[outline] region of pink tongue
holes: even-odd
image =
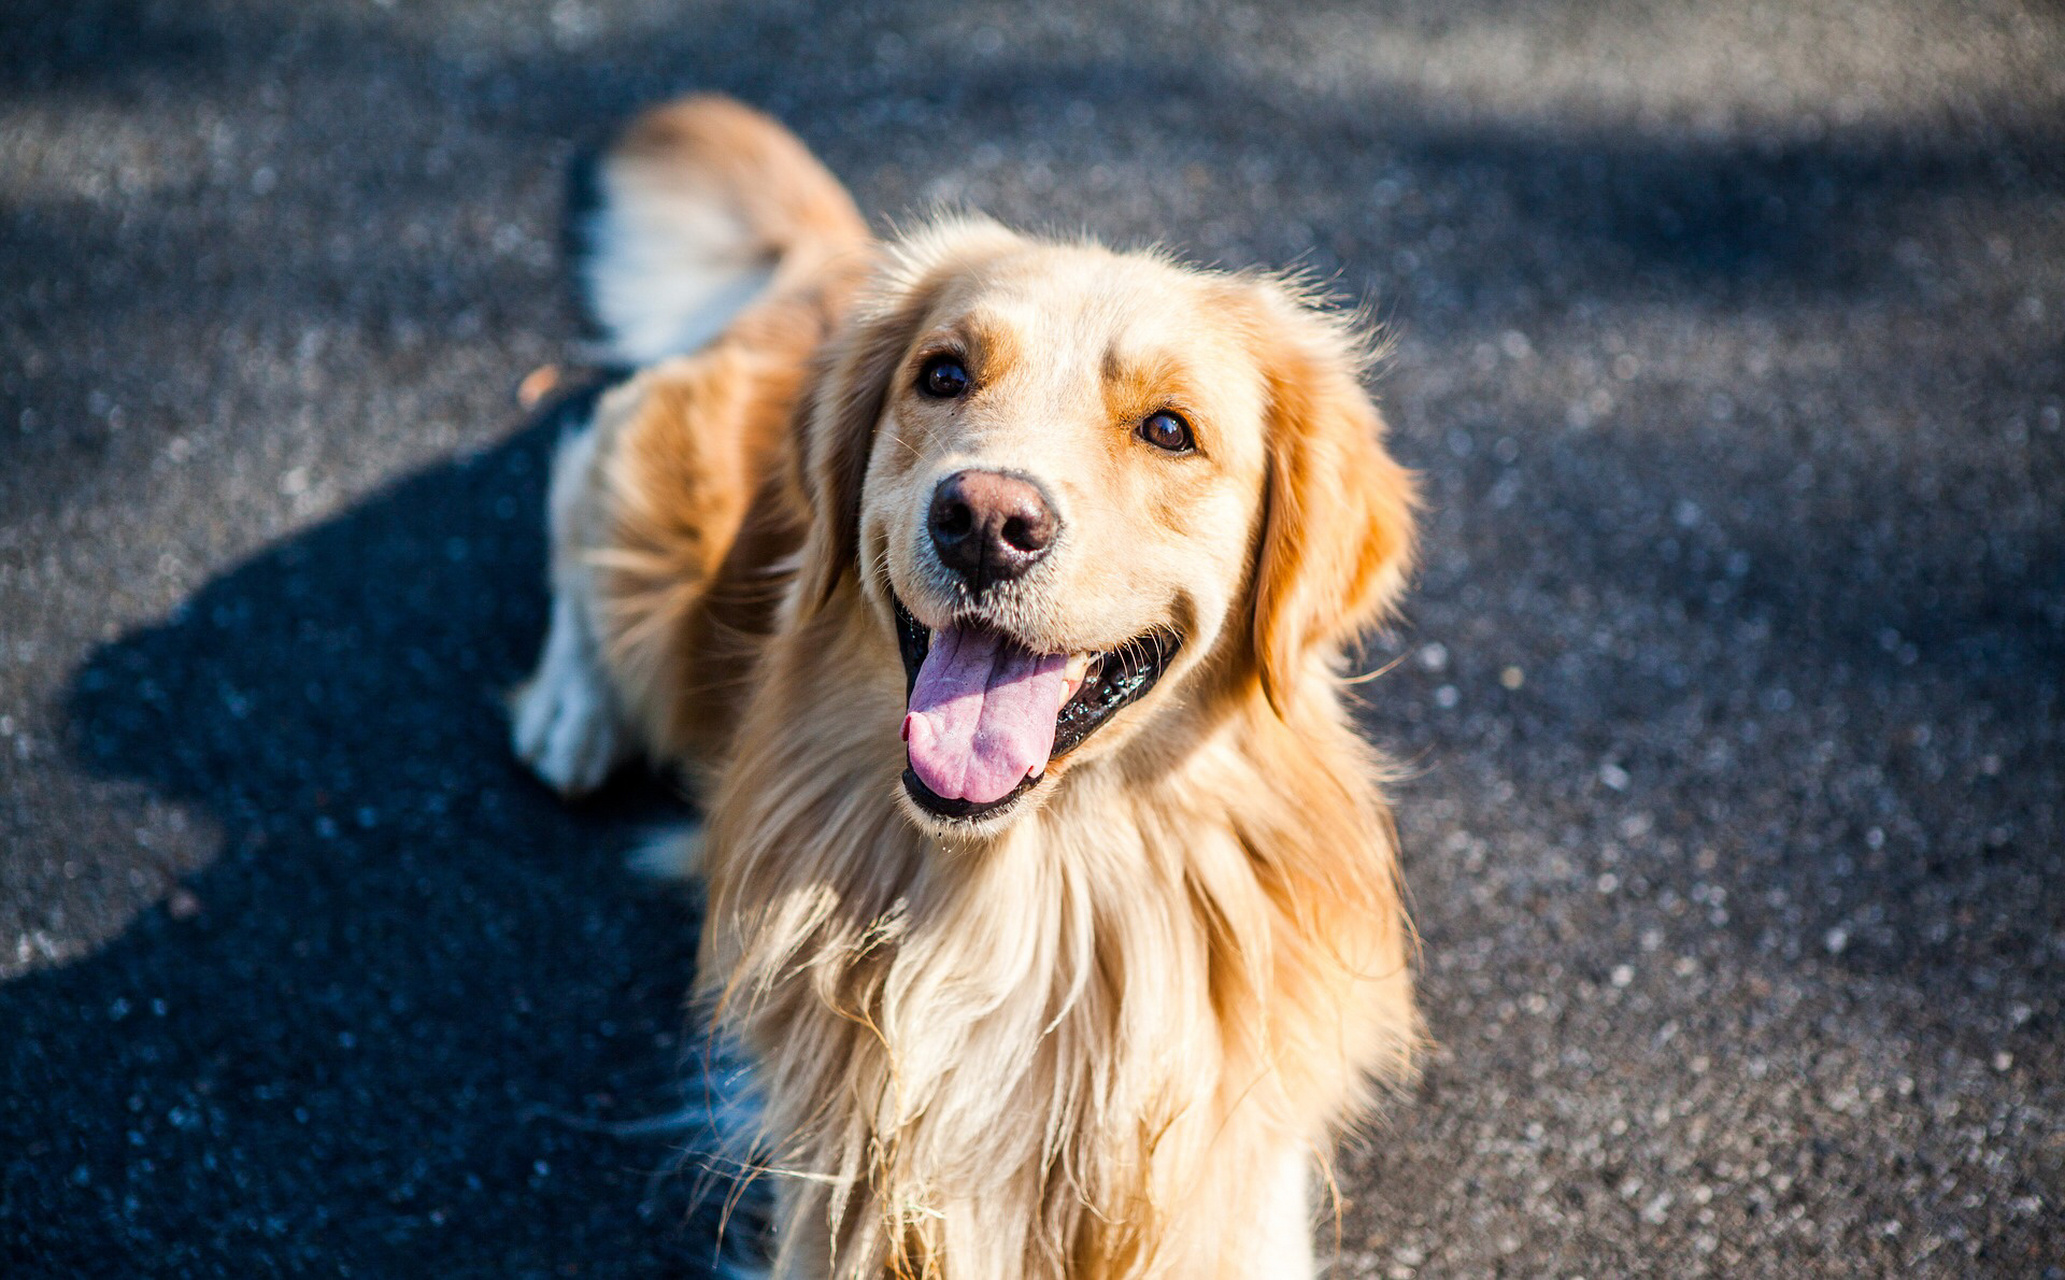
[[[993,631],[947,627],[936,631],[912,689],[903,732],[911,767],[928,788],[941,797],[985,804],[1003,798],[1029,775],[1042,771],[1051,753],[1067,655],[1039,656]]]

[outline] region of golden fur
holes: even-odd
[[[650,368],[603,399],[594,428],[564,449],[554,481],[555,625],[539,675],[518,697],[518,748],[564,790],[589,786],[632,745],[696,779],[705,803],[702,989],[753,1059],[765,1110],[760,1158],[778,1190],[776,1275],[787,1277],[1310,1277],[1313,1178],[1337,1128],[1408,1071],[1417,1033],[1393,832],[1376,757],[1354,731],[1340,691],[1344,647],[1395,603],[1412,551],[1413,484],[1381,447],[1381,422],[1360,384],[1364,343],[1351,327],[1281,280],[1022,236],[980,219],[947,219],[889,245],[872,245],[838,184],[771,121],[721,99],[697,98],[649,114],[607,160],[615,218],[656,190],[721,204],[766,268],[759,292],[709,346]],[[1002,816],[952,824],[914,805],[900,785],[905,687],[889,593],[930,626],[951,620],[920,530],[933,483],[970,461],[1040,476],[1066,510],[1069,534],[1038,578],[985,615],[1038,652],[1105,650],[1152,631],[1183,639],[1160,684],[1067,755]],[[965,360],[979,393],[947,403],[915,394],[917,364],[948,348]],[[1159,455],[1131,434],[1143,415],[1174,406],[1197,428],[1195,455]]]

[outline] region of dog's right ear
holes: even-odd
[[[801,414],[795,479],[810,508],[810,523],[800,568],[799,601],[806,616],[829,601],[843,578],[857,568],[861,504],[869,456],[895,382],[928,315],[955,272],[1023,244],[1014,233],[985,219],[945,220],[891,245],[838,332],[824,347]]]

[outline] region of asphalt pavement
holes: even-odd
[[[1324,1230],[1337,1276],[2065,1276],[2065,13],[2052,3],[1593,3],[843,5],[371,0],[0,0],[0,1275],[700,1275],[715,1228],[668,1143],[592,1131],[677,1105],[696,904],[640,885],[622,856],[680,803],[648,778],[567,809],[508,759],[500,703],[543,633],[542,479],[554,428],[517,412],[514,383],[582,337],[558,248],[568,166],[636,106],[690,88],[732,91],[791,122],[885,228],[944,203],[1229,264],[1303,265],[1373,312],[1394,338],[1375,388],[1430,497],[1426,562],[1403,627],[1370,645],[1365,723],[1408,772],[1397,792],[1435,1049],[1421,1083],[1340,1152],[1340,1212]]]

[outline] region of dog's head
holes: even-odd
[[[809,411],[800,475],[815,509],[798,605],[822,609],[851,573],[878,626],[899,643],[908,682],[905,791],[913,818],[933,829],[971,834],[1002,826],[1073,769],[1155,730],[1159,709],[1186,701],[1186,687],[1262,697],[1284,714],[1315,692],[1344,643],[1392,603],[1411,552],[1413,486],[1380,445],[1381,422],[1359,383],[1362,345],[1352,328],[1273,278],[1202,271],[1154,255],[1029,240],[987,222],[950,222],[900,243],[831,350]]]

